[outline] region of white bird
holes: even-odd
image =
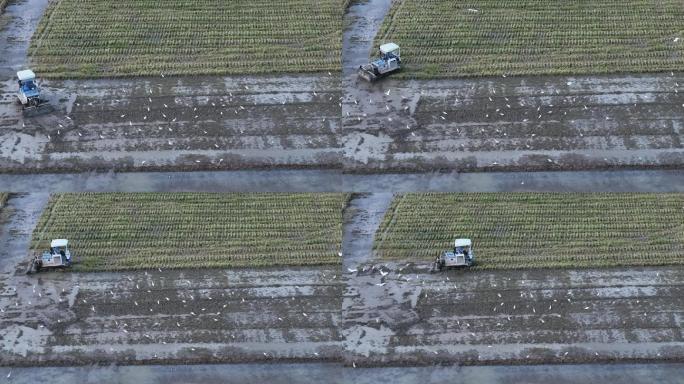
[[[387,283],[384,282],[382,283],[377,283],[374,285],[382,287],[383,286]]]
[[[354,269],[348,268],[348,272],[350,273],[354,273],[358,272],[358,269]]]
[[[389,272],[385,272],[382,270],[380,270],[381,277],[382,275],[383,277],[389,274]]]

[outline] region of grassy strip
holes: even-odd
[[[109,77],[116,76],[248,74],[295,72],[317,72],[338,71],[341,67],[341,45],[343,4],[338,0],[287,0],[276,2],[269,0],[236,0],[224,1],[194,0],[172,0],[160,2],[155,0],[61,0],[51,3],[32,40],[29,53],[33,68],[44,77],[58,78],[71,77]]]
[[[348,198],[343,194],[275,194],[147,193],[78,193],[53,195],[33,234],[31,249],[37,251],[45,250],[53,238],[67,238],[76,261],[75,269],[81,271],[125,270],[154,268],[247,267],[285,265],[340,264],[342,225],[342,210]]]
[[[650,194],[508,193],[460,193],[406,194],[394,200],[376,235],[375,251],[383,259],[431,261],[443,251],[453,247],[454,238],[463,237],[472,238],[479,267],[499,269],[531,267],[585,267],[684,264],[684,194]]]
[[[457,2],[446,0],[402,0],[396,2],[382,26],[376,40],[376,46],[388,41],[394,41],[402,47],[402,59],[405,69],[401,76],[424,78],[497,75],[576,74],[628,72],[678,71],[684,66],[684,3],[680,0],[604,0],[596,2],[557,0],[542,1],[534,0],[478,0],[470,2]]]
[[[0,192],[0,208],[4,207],[9,197],[9,193],[5,192]]]

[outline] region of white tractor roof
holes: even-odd
[[[31,70],[22,70],[17,72],[17,76],[20,81],[23,81],[35,79],[35,73]]]
[[[469,239],[456,239],[455,242],[455,247],[470,247],[472,244],[471,240]]]
[[[68,243],[68,240],[66,239],[53,239],[51,243],[51,248],[60,247],[66,247]]]
[[[381,53],[384,54],[392,52],[399,49],[399,47],[397,44],[393,43],[388,43],[381,45],[380,48]]]

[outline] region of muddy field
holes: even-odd
[[[682,285],[684,270],[680,268],[662,268],[579,270],[513,271],[496,273],[452,271],[440,274],[428,274],[426,268],[403,264],[388,264],[375,270],[361,270],[349,278],[343,306],[346,359],[359,365],[450,364],[550,363],[671,360],[680,361],[684,356],[684,345],[682,337]]]
[[[164,271],[159,270],[119,273],[47,273],[36,276],[24,276],[29,237],[48,196],[42,194],[14,195],[2,212],[0,239],[4,247],[0,288],[0,358],[4,365],[20,366],[114,362],[121,363],[149,363],[315,361],[339,360],[341,343],[340,312],[343,289],[339,267],[322,267],[234,270],[213,269]]]
[[[56,108],[53,113],[24,119],[15,99],[12,81],[5,82],[0,107],[0,166],[6,172],[31,172],[51,170],[134,169],[229,169],[279,166],[296,167],[336,167],[340,162],[339,124],[341,88],[336,77],[325,75],[244,78],[144,78],[133,80],[45,81],[43,86]]]
[[[336,277],[337,269],[294,268],[275,270],[239,271],[154,271],[135,273],[100,273],[96,274],[56,273],[32,277],[17,276],[9,281],[2,295],[2,354],[5,365],[91,364],[100,362],[161,363],[272,361],[320,361],[338,359],[341,338],[338,328],[342,287]]]
[[[256,384],[269,383],[273,384],[306,383],[341,383],[374,384],[380,382],[390,382],[398,384],[407,384],[419,382],[427,384],[447,384],[480,382],[493,383],[509,383],[546,384],[550,382],[561,384],[585,383],[589,384],[616,383],[629,384],[654,382],[680,384],[684,367],[683,363],[643,364],[602,364],[507,366],[393,367],[345,369],[342,365],[334,363],[303,363],[299,364],[233,364],[114,366],[12,368],[0,368],[0,378],[10,375],[11,383],[30,384],[49,381],[55,384],[70,384],[76,382],[87,384],[103,384],[129,382],[169,384],[230,384]]]
[[[656,75],[640,75],[589,77],[532,77],[484,78],[468,80],[406,81],[387,79],[379,84],[368,84],[348,78],[354,87],[345,86],[345,100],[343,106],[343,127],[345,134],[345,165],[348,170],[366,171],[407,170],[416,171],[451,169],[462,171],[485,170],[553,170],[677,167],[684,165],[684,153],[682,125],[684,118],[684,75],[679,73]]]

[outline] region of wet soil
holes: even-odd
[[[599,384],[607,382],[628,384],[645,383],[680,383],[684,366],[680,364],[603,364],[581,365],[507,366],[425,367],[379,368],[347,368],[337,364],[266,364],[196,365],[176,366],[162,365],[132,366],[21,368],[0,368],[0,377],[11,376],[8,382],[18,384],[25,383],[50,382],[56,384],[68,383],[103,384],[128,382],[173,384],[204,383],[238,383],[242,384],[265,383],[355,383],[360,384],[386,382],[401,384],[421,382],[426,384],[483,383],[514,383],[545,384],[551,382],[562,384],[576,383]]]
[[[594,76],[481,78],[455,80],[408,81],[388,79],[372,84],[355,79],[353,75],[345,77],[345,100],[343,106],[343,127],[345,134],[345,170],[384,172],[389,170],[418,171],[451,169],[462,171],[489,170],[560,170],[638,168],[678,168],[684,165],[684,153],[682,125],[684,121],[684,73],[667,74]]]
[[[682,337],[682,297],[684,269],[675,267],[586,270],[457,271],[433,274],[427,273],[427,266],[386,263],[373,269],[355,273],[348,281],[343,308],[346,359],[362,365],[500,364],[507,363],[523,364],[669,360],[678,361],[684,357],[684,343]]]
[[[341,147],[339,128],[341,88],[337,77],[325,75],[303,75],[299,76],[260,77],[147,78],[110,80],[44,81],[43,87],[55,109],[52,113],[24,118],[17,103],[11,81],[6,83],[0,103],[0,167],[5,172],[33,172],[98,170],[231,169],[285,167],[302,168],[334,168],[340,165]]]
[[[346,174],[338,171],[322,170],[271,170],[265,171],[166,172],[99,173],[95,172],[71,174],[0,174],[0,183],[2,190],[12,192],[79,192],[84,191],[99,192],[116,191],[131,192],[192,191],[215,192],[341,192],[364,193],[433,192],[598,192],[684,192],[684,171],[664,170],[577,171],[460,173],[456,172],[436,172],[370,175],[364,174]]]

